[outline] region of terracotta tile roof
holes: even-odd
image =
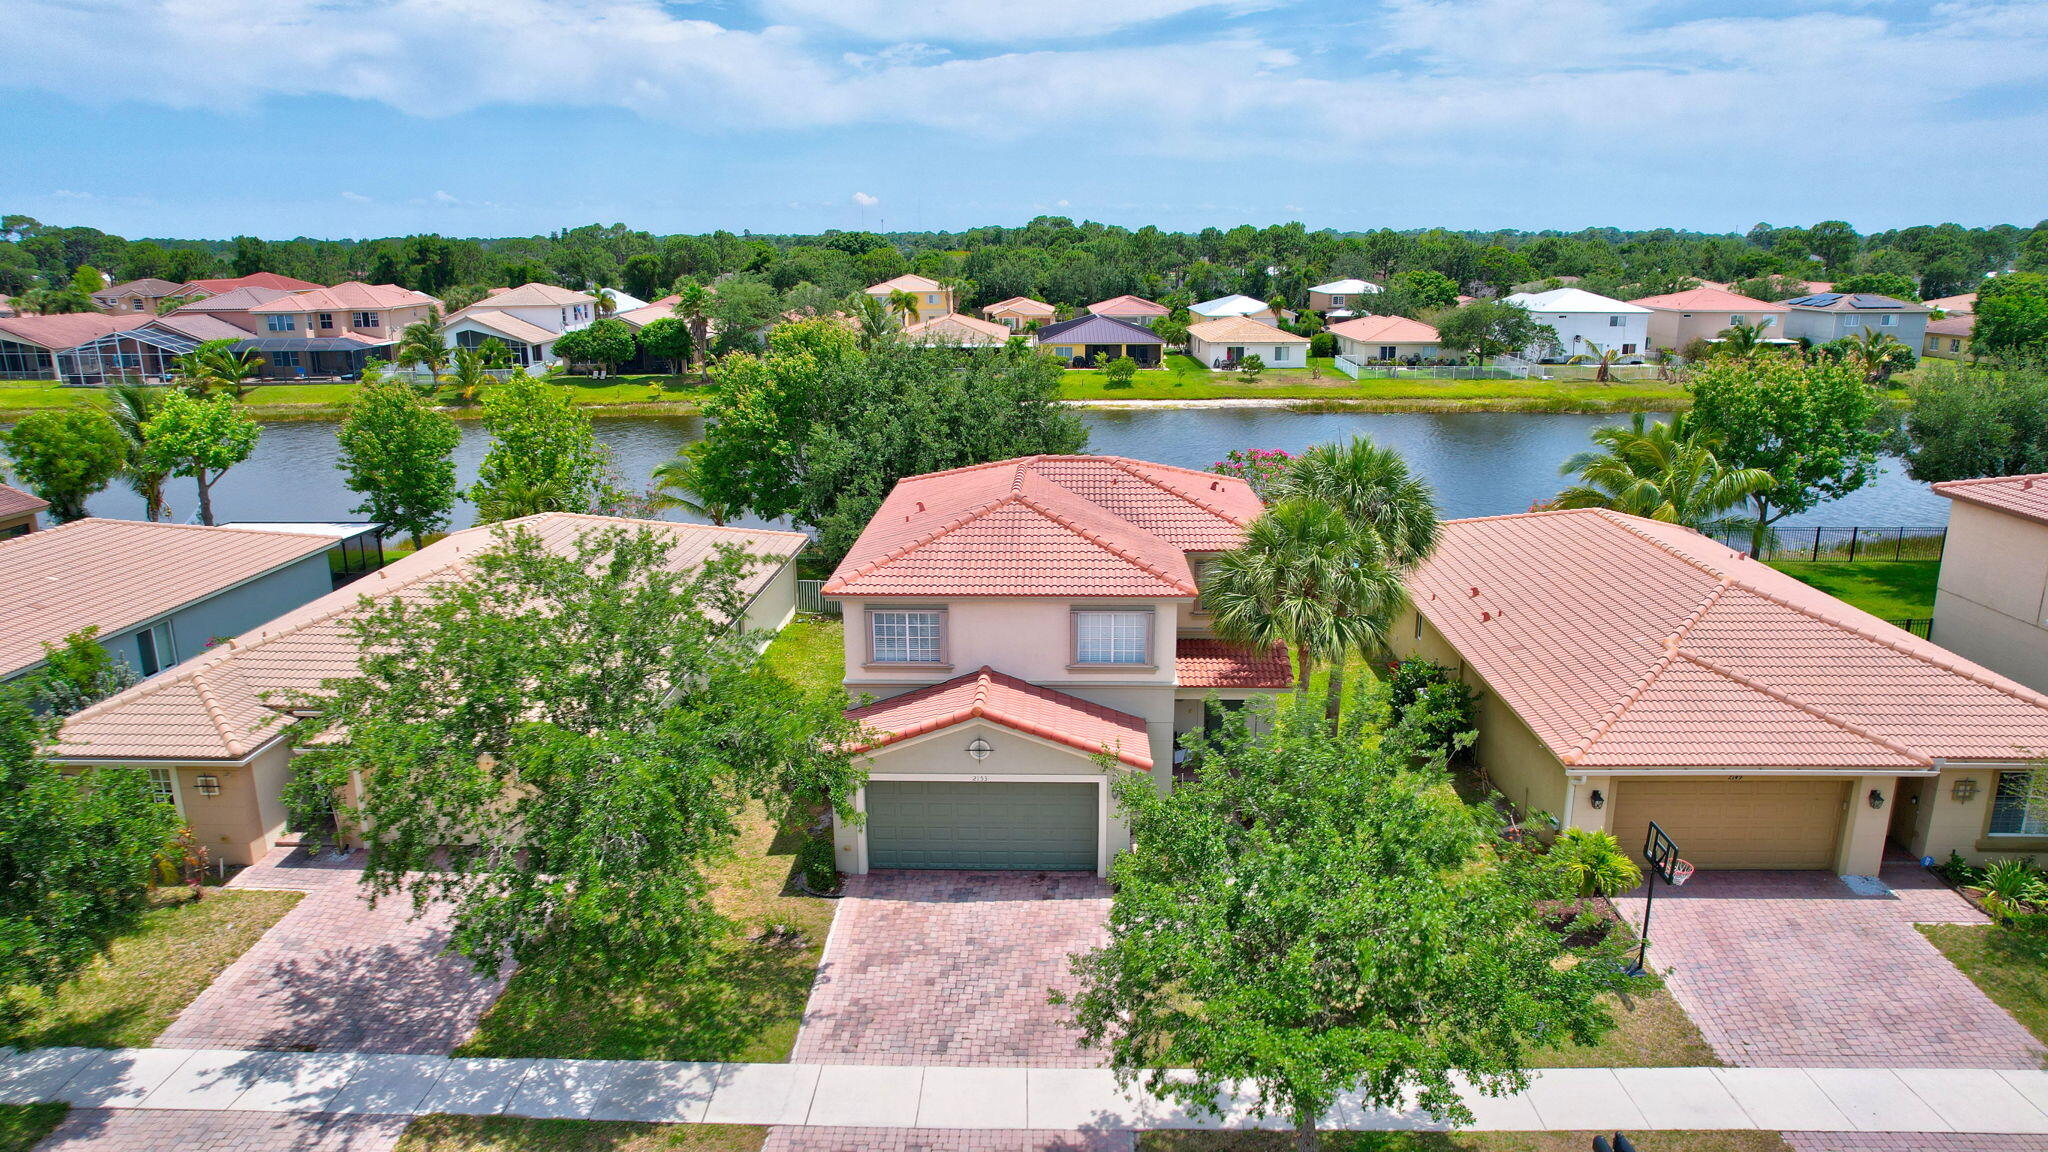
[[[870,286],[864,291],[871,295],[885,295],[898,290],[914,293],[929,293],[943,290],[943,286],[936,281],[920,275],[906,274]]]
[[[1277,644],[1262,653],[1209,638],[1182,638],[1177,641],[1176,662],[1176,686],[1184,688],[1290,688],[1293,683],[1290,660],[1285,648]]]
[[[1241,316],[1234,316],[1195,323],[1189,326],[1187,332],[1189,336],[1211,343],[1266,343],[1307,345],[1312,342],[1309,338]]]
[[[1086,309],[1090,314],[1117,316],[1131,315],[1168,316],[1172,310],[1154,301],[1133,295],[1126,294],[1089,304]]]
[[[1437,550],[1409,579],[1412,601],[1489,686],[1568,765],[1587,768],[1927,769],[1937,759],[2025,760],[2048,752],[2048,699],[1687,529],[1604,511],[1583,509],[1447,522]]]
[[[0,677],[41,661],[43,645],[92,625],[107,635],[150,622],[241,583],[332,547],[333,539],[256,530],[89,518],[0,542]]]
[[[1010,329],[1001,324],[956,313],[949,313],[925,322],[906,326],[902,332],[904,338],[914,343],[941,345],[1003,345],[1013,334]]]
[[[1334,335],[1366,343],[1411,343],[1434,344],[1440,339],[1437,330],[1431,326],[1405,317],[1368,315],[1329,326],[1327,330]]]
[[[93,296],[116,297],[126,295],[136,295],[152,298],[157,298],[176,294],[180,285],[160,278],[146,277],[114,285],[94,293]]]
[[[848,711],[847,716],[859,722],[869,735],[854,750],[866,752],[937,730],[978,719],[1061,744],[1090,755],[1107,751],[1131,767],[1148,771],[1152,766],[1149,737],[1144,719],[1023,681],[985,667],[972,673]]]
[[[0,318],[0,338],[57,351],[72,348],[115,332],[127,331],[150,323],[156,317],[146,313],[105,314],[94,312],[67,313]]]
[[[1115,457],[1027,457],[900,480],[822,590],[830,596],[1085,596],[1191,598],[1196,592],[1188,551],[1224,551],[1242,542],[1243,528],[1263,507],[1241,480]]]
[[[188,282],[180,287],[176,294],[183,294],[194,289],[211,294],[222,294],[243,287],[256,287],[293,292],[326,287],[318,283],[267,272],[261,272],[240,277],[201,279]]]
[[[517,287],[494,289],[479,304],[489,308],[528,307],[558,307],[579,304],[596,304],[595,297],[580,291],[535,282],[531,282]]]
[[[252,334],[214,315],[203,312],[186,313],[181,310],[167,315],[154,318],[146,327],[174,331],[202,341],[225,339],[239,340],[250,338]]]
[[[2048,525],[2048,473],[1939,482],[1930,486],[1936,494],[1989,508]]]
[[[280,289],[256,286],[239,288],[209,296],[182,305],[171,314],[197,312],[252,311],[256,306],[294,294]]]
[[[1973,335],[1975,319],[1974,314],[1965,312],[1952,314],[1928,323],[1925,330],[1927,334],[1941,336],[1965,337]]]
[[[1938,309],[1951,314],[1973,312],[1978,296],[1977,292],[1971,292],[1923,301],[1928,308]]]
[[[368,576],[72,716],[60,732],[56,754],[70,757],[205,761],[239,761],[277,738],[286,723],[278,708],[292,693],[314,693],[329,679],[354,673],[359,655],[348,626],[366,602],[392,597],[422,597],[437,584],[464,577],[471,557],[495,544],[492,527],[461,530]],[[575,539],[592,528],[649,526],[673,538],[672,567],[690,570],[727,543],[779,562],[755,567],[742,584],[748,596],[756,595],[807,540],[799,533],[552,513],[511,521],[535,532],[547,546],[567,550]]]
[[[497,334],[528,344],[543,344],[555,340],[560,334],[498,309],[472,305],[447,319],[446,326],[452,326],[461,321],[470,321]]]
[[[1034,334],[1037,346],[1065,343],[1070,345],[1089,344],[1131,345],[1136,344],[1165,345],[1164,338],[1139,325],[1108,316],[1091,314],[1043,326]]]
[[[0,516],[13,517],[28,513],[42,512],[48,508],[48,502],[33,494],[5,484],[0,484]]]
[[[1056,308],[1051,304],[1027,297],[1017,296],[983,307],[984,314],[1010,313],[1030,317],[1049,317],[1056,314]]]
[[[1784,305],[1759,301],[1716,287],[1702,286],[1690,290],[1640,298],[1630,301],[1633,305],[1664,311],[1723,311],[1780,315],[1790,312]]]
[[[374,285],[352,280],[332,287],[281,296],[249,309],[257,314],[363,310],[378,310],[435,305],[439,302],[431,296],[391,284]]]

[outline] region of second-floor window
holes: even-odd
[[[139,669],[143,676],[153,676],[176,661],[172,645],[171,626],[166,620],[137,633],[136,638]]]
[[[1075,665],[1147,665],[1151,664],[1149,651],[1152,613],[1148,611],[1085,610],[1074,613]]]
[[[1745,315],[1741,314],[1729,314],[1728,326],[1732,327],[1746,323]]]
[[[334,318],[332,313],[321,313],[319,316],[319,328],[322,330],[332,330],[334,327]]]
[[[1609,327],[1619,327],[1623,326],[1625,317],[1618,315],[1609,315]]]
[[[276,332],[291,331],[295,329],[295,322],[293,317],[289,315],[271,315],[266,318],[266,326],[269,331]]]
[[[355,328],[362,329],[378,328],[380,324],[379,316],[376,312],[360,311],[352,314],[352,323]]]
[[[938,610],[885,610],[869,612],[871,662],[878,664],[945,664],[944,615]]]

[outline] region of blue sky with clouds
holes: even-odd
[[[1840,217],[1867,231],[1921,222],[2032,223],[2048,216],[2048,1],[1914,2],[1855,0],[1704,3],[1675,0],[715,0],[6,0],[7,24],[32,47],[0,71],[0,209],[137,236],[521,234],[597,221],[660,231],[962,228],[1047,214],[1180,228],[1301,220],[1314,228],[1677,226],[1718,231]]]

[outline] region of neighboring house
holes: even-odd
[[[1142,368],[1158,368],[1163,360],[1165,341],[1148,329],[1132,323],[1095,315],[1089,315],[1041,327],[1033,336],[1034,346],[1051,352],[1075,368],[1093,367],[1098,357],[1116,358],[1129,355]]]
[[[139,328],[157,319],[151,314],[114,314],[84,312],[64,314],[19,316],[0,318],[0,379],[54,380],[59,378],[58,358],[64,353],[113,333]]]
[[[4,294],[0,294],[0,318],[8,318],[16,315],[17,313],[12,304],[12,297]]]
[[[378,578],[334,591],[273,619],[69,718],[59,736],[55,757],[60,763],[146,767],[214,858],[238,865],[250,864],[278,844],[292,842],[281,797],[295,752],[287,733],[289,696],[357,670],[358,648],[348,629],[367,604],[464,575],[474,555],[495,543],[491,527],[460,530],[385,567]],[[772,632],[783,627],[795,612],[795,556],[806,540],[801,534],[553,513],[509,522],[533,530],[548,546],[565,551],[587,530],[624,524],[650,526],[674,541],[673,561],[680,570],[692,569],[723,544],[735,544],[765,558],[747,577],[745,628]]]
[[[1648,342],[1649,308],[1616,300],[1572,286],[1539,293],[1518,293],[1505,297],[1505,302],[1522,306],[1540,323],[1552,328],[1558,336],[1555,348],[1526,348],[1523,355],[1532,360],[1566,359],[1578,356],[1595,356],[1607,350],[1618,351],[1625,362],[1639,362]]]
[[[636,331],[657,319],[676,318],[673,307],[680,301],[680,296],[673,294],[632,309],[618,312],[614,317],[628,324]]]
[[[1114,457],[1030,457],[906,478],[897,484],[822,590],[844,609],[846,690],[876,701],[848,712],[866,730],[867,784],[856,800],[863,822],[835,821],[836,864],[845,873],[881,868],[1107,871],[1111,856],[1129,844],[1128,828],[1108,795],[1112,773],[1146,773],[1161,790],[1172,787],[1179,739],[1218,721],[1204,702],[1214,692],[1228,709],[1290,686],[1284,651],[1248,652],[1216,642],[1195,598],[1202,559],[1235,548],[1263,506],[1240,479]]]
[[[901,323],[912,324],[923,323],[954,312],[954,290],[941,284],[937,281],[920,275],[906,274],[865,288],[866,294],[879,300]],[[891,299],[898,290],[915,297],[915,315],[907,317],[898,312],[891,303]]]
[[[1765,328],[1767,338],[1784,339],[1784,318],[1789,310],[1782,305],[1757,301],[1722,289],[1704,286],[1690,290],[1635,299],[1631,304],[1648,309],[1646,351],[1679,351],[1696,340],[1716,341],[1723,332],[1741,323]]]
[[[154,314],[160,301],[178,295],[179,284],[156,278],[144,278],[113,285],[92,295],[93,303],[102,310],[111,313],[139,313]]]
[[[1218,369],[1235,369],[1247,356],[1258,356],[1266,367],[1299,368],[1307,366],[1312,340],[1245,316],[1192,323],[1188,329],[1187,354],[1201,364]]]
[[[237,327],[210,314],[177,312],[162,316],[133,316],[144,323],[114,331],[55,354],[55,371],[60,382],[69,386],[100,386],[115,380],[132,380],[147,384],[164,384],[176,375],[176,358],[197,349],[202,342],[233,339],[242,350],[247,334]]]
[[[1171,309],[1153,301],[1133,295],[1126,294],[1096,302],[1087,306],[1088,314],[1148,328],[1160,319],[1171,315]]]
[[[152,676],[202,651],[216,639],[236,635],[334,590],[328,554],[340,544],[336,538],[282,532],[88,518],[0,542],[0,681],[18,676],[42,664],[44,647],[88,627],[97,627],[100,644],[143,676]]]
[[[1347,360],[1354,366],[1372,363],[1393,363],[1434,358],[1440,355],[1439,336],[1436,329],[1419,321],[1399,316],[1362,316],[1330,326],[1327,330],[1336,340],[1340,369]]]
[[[537,283],[530,283],[515,288],[495,289],[482,300],[447,317],[444,327],[449,348],[475,348],[494,338],[505,346],[515,367],[544,367],[557,362],[553,343],[563,332],[586,327],[595,320],[595,298],[583,292]]]
[[[1792,340],[1806,339],[1817,345],[1830,343],[1839,339],[1857,339],[1865,331],[1874,329],[1894,337],[1912,349],[1921,348],[1930,310],[1922,305],[1876,294],[1820,292],[1783,301],[1788,310],[1783,335]]]
[[[2037,689],[2048,692],[2048,474],[1980,478],[1936,483],[1931,490],[1951,501],[1937,584],[1932,634],[1954,652]]]
[[[1971,292],[1923,301],[1924,305],[1930,309],[1938,311],[1950,316],[1961,314],[1974,314],[1978,293]]]
[[[247,310],[262,326],[244,350],[258,353],[265,360],[265,377],[351,377],[359,374],[372,354],[389,360],[389,350],[406,326],[426,318],[440,305],[436,298],[391,284],[374,285],[353,281],[329,287],[282,295]]]
[[[1277,328],[1282,322],[1291,322],[1295,316],[1294,312],[1283,310],[1276,314],[1270,304],[1239,294],[1235,294],[1194,304],[1189,309],[1192,321],[1238,318],[1246,318]]]
[[[1367,302],[1359,299],[1382,291],[1381,286],[1362,279],[1350,278],[1313,286],[1308,291],[1308,309],[1330,318],[1353,317]]]
[[[254,286],[233,289],[223,293],[202,297],[182,305],[169,314],[173,316],[208,315],[239,328],[248,335],[255,335],[264,331],[265,321],[254,313],[255,308],[295,294],[282,289]]]
[[[1975,317],[1971,312],[1951,313],[1941,319],[1927,322],[1920,351],[1922,356],[1952,360],[1970,359],[1970,346],[1973,336]]]
[[[2036,758],[2048,753],[2048,698],[1684,527],[1600,510],[1572,510],[1447,521],[1433,553],[1408,579],[1411,605],[1392,631],[1397,649],[1453,667],[1481,697],[1476,763],[1524,819],[1613,832],[1630,853],[1640,853],[1651,820],[1673,837],[1680,856],[1703,869],[1820,869],[1875,876],[1889,841],[1914,858],[2026,854],[2048,848],[2048,814],[2015,800]],[[2048,532],[2032,574],[2036,596],[2048,566]]]
[[[921,345],[951,347],[1003,347],[1014,333],[1002,324],[953,312],[904,328],[902,335],[907,342]]]
[[[48,502],[28,492],[0,483],[0,541],[35,532],[39,527],[38,514],[48,509]]]
[[[325,287],[317,283],[275,273],[262,272],[243,276],[194,280],[179,286],[174,294],[180,296],[211,296],[224,294],[245,287],[255,287],[288,292],[296,292]]]
[[[1048,303],[1027,297],[1017,296],[983,307],[983,316],[988,320],[1002,325],[1013,332],[1025,331],[1033,321],[1041,325],[1053,322],[1057,313],[1055,307]]]

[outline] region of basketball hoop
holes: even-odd
[[[1690,879],[1694,872],[1694,866],[1688,861],[1680,859],[1673,861],[1669,881],[1675,887],[1682,886]]]
[[[1650,941],[1649,930],[1657,879],[1662,879],[1675,887],[1684,885],[1694,873],[1694,865],[1679,857],[1677,846],[1655,821],[1649,821],[1643,853],[1647,869],[1644,909],[1636,964],[1629,970],[1629,975],[1642,975],[1646,970],[1647,949]]]

